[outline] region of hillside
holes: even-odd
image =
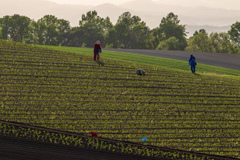
[[[129,141],[147,145],[151,145],[209,154],[225,156],[240,157],[238,140],[240,135],[239,115],[240,111],[240,86],[239,80],[235,80],[219,77],[196,75],[162,67],[132,63],[105,58],[99,63],[94,62],[91,56],[70,53],[11,42],[1,41],[0,55],[1,81],[0,100],[1,104],[0,111],[1,120],[25,123],[32,125],[76,133],[88,136],[94,131],[102,138],[109,138],[114,140]],[[136,76],[135,71],[139,68],[144,68],[149,76]],[[148,141],[141,141],[145,136]]]

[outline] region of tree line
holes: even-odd
[[[53,15],[47,15],[37,21],[32,20],[28,17],[16,14],[12,16],[5,16],[0,19],[0,39],[32,44],[47,45],[56,45],[76,47],[92,47],[96,40],[100,40],[103,47],[108,48],[146,49],[194,51],[201,52],[216,52],[225,53],[240,54],[239,41],[240,43],[240,22],[237,22],[231,26],[231,30],[226,33],[211,33],[210,35],[203,29],[195,32],[188,40],[185,25],[181,25],[177,15],[171,12],[165,17],[163,17],[158,27],[151,30],[139,16],[132,16],[130,12],[125,12],[121,15],[119,17],[115,25],[111,22],[109,17],[103,18],[99,16],[96,11],[90,11],[80,17],[82,18],[79,22],[79,26],[75,27],[71,27],[69,21],[63,19],[59,19]]]

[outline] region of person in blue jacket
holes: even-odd
[[[191,54],[189,61],[189,65],[191,65],[191,69],[192,73],[195,73],[196,63],[196,58],[192,55]]]
[[[189,72],[191,68],[191,62],[193,55],[191,55],[189,61]]]

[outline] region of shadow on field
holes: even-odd
[[[96,61],[96,63],[100,66],[104,66],[104,63],[100,61]]]
[[[202,75],[195,73],[191,73],[196,76],[200,76]]]

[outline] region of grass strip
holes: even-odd
[[[172,69],[182,71],[189,72],[189,66],[187,61],[176,60],[158,57],[148,56],[129,53],[110,51],[107,51],[105,49],[101,55],[102,58],[112,58],[112,59],[128,61],[151,65],[166,67]],[[226,68],[207,65],[198,63],[197,68],[197,73],[198,73],[205,75],[209,75],[216,76],[218,75],[223,76],[240,76],[240,71]],[[92,49],[82,48],[69,47],[49,46],[45,46],[45,45],[41,47],[46,47],[51,49],[55,49],[65,51],[71,52],[93,56],[93,51]],[[233,77],[239,79],[240,79],[239,77]]]

